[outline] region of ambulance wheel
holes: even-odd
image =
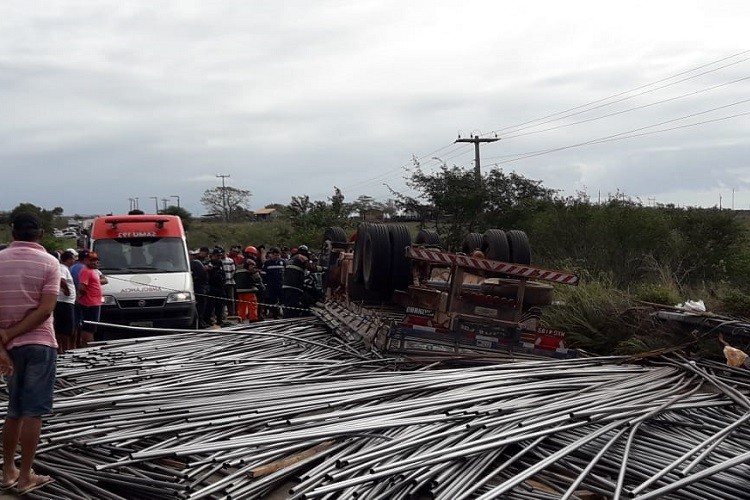
[[[531,265],[531,252],[528,237],[525,232],[518,230],[508,230],[506,234],[509,250],[509,254],[510,262],[527,265]]]
[[[471,255],[475,250],[481,250],[482,244],[482,234],[478,233],[468,233],[462,243],[461,252],[467,255]]]
[[[362,268],[365,288],[370,291],[384,291],[388,285],[390,273],[391,259],[391,249],[390,238],[386,226],[382,224],[371,224],[367,230],[364,238]]]
[[[406,257],[406,248],[411,245],[411,235],[407,226],[403,224],[388,224],[388,229],[390,240],[391,268],[391,282],[390,291],[395,290],[406,290],[412,281],[410,260]]]
[[[509,258],[509,247],[505,232],[499,229],[488,229],[482,236],[482,243],[481,250],[487,259],[508,262]]]
[[[441,243],[439,234],[433,230],[423,229],[418,232],[415,240],[415,244],[425,245],[432,246],[442,246]]]

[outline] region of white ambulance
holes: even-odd
[[[103,300],[100,321],[141,327],[194,328],[197,323],[195,297],[185,234],[180,217],[168,215],[109,215],[95,218],[89,230],[90,248],[99,255],[100,270],[108,279],[108,283],[102,286]]]

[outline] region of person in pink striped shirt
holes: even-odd
[[[52,408],[58,346],[55,338],[52,315],[55,308],[60,286],[60,265],[39,243],[44,232],[38,219],[34,214],[20,213],[14,216],[12,223],[13,241],[8,248],[0,252],[0,349],[0,370],[6,375],[9,397],[7,413],[3,428],[3,469],[2,488],[16,487],[18,493],[25,494],[51,482],[52,478],[34,473],[32,466],[41,432],[42,416],[52,413]],[[16,465],[16,451],[19,444],[21,448],[20,466]]]

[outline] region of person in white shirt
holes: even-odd
[[[58,345],[58,352],[63,353],[76,346],[75,331],[76,333],[75,314],[76,288],[69,268],[76,262],[74,254],[67,249],[60,257],[60,271],[61,277],[60,288],[54,313],[54,330]]]

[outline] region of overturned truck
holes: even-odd
[[[543,327],[540,321],[543,308],[552,304],[553,283],[576,285],[580,279],[574,274],[531,266],[531,252],[527,236],[523,231],[491,229],[482,234],[474,233],[467,235],[459,253],[445,251],[436,232],[422,229],[413,241],[408,226],[401,224],[362,223],[350,238],[341,227],[330,227],[325,232],[319,260],[325,271],[323,280],[328,300],[317,313],[337,334],[349,337],[361,337],[371,346],[383,352],[416,356],[432,355],[457,356],[517,355],[522,353],[564,358],[575,357],[578,353],[566,346],[563,332]]]

